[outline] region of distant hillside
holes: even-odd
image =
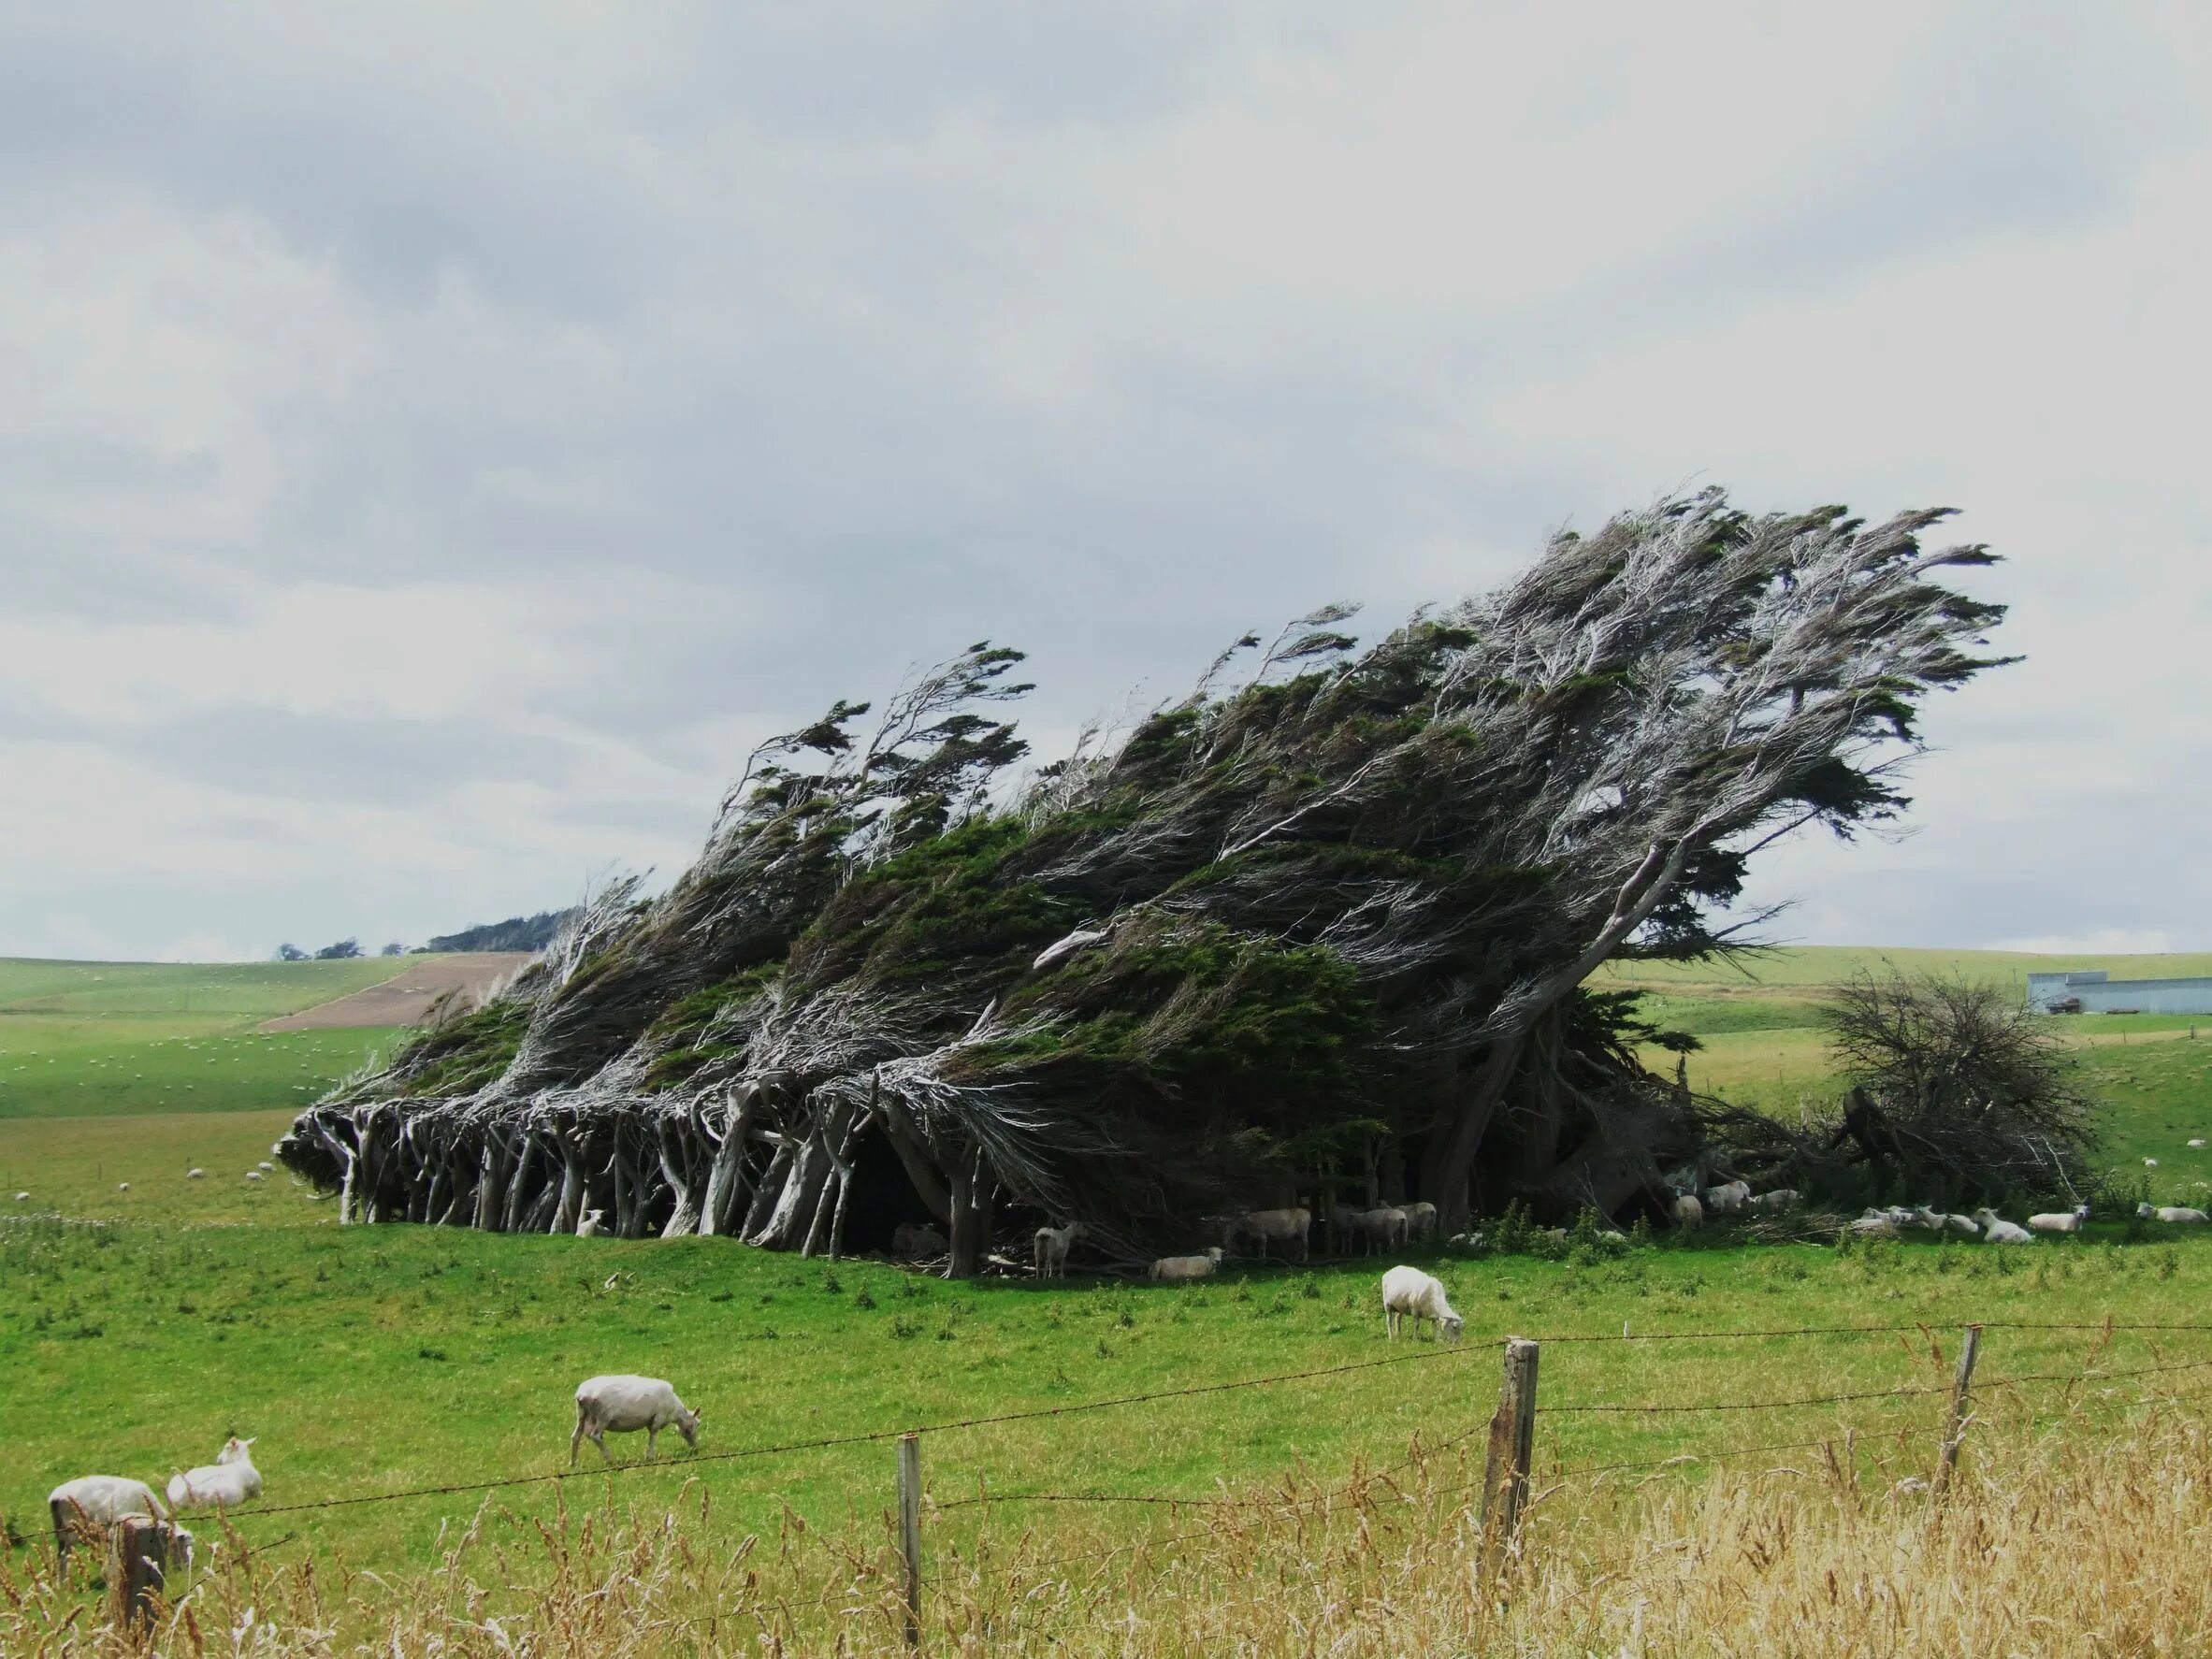
[[[535,952],[546,946],[573,912],[566,910],[510,918],[499,922],[479,925],[450,935],[433,937],[426,947],[433,952]]]

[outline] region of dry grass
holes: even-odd
[[[1294,1479],[1244,1503],[1130,1516],[1055,1505],[1042,1516],[1009,1506],[933,1514],[924,1645],[933,1653],[1121,1655],[1583,1654],[1655,1659],[1693,1655],[2094,1655],[2204,1652],[2211,1643],[2212,1439],[2190,1402],[2118,1400],[2090,1394],[2040,1422],[2005,1413],[1977,1425],[1962,1479],[1944,1507],[1898,1482],[1925,1465],[1928,1435],[1858,1446],[1845,1440],[1714,1470],[1544,1476],[1523,1545],[1485,1581],[1470,1487],[1480,1475],[1478,1439],[1333,1490]],[[887,1528],[857,1538],[824,1537],[790,1515],[775,1536],[728,1540],[695,1491],[670,1512],[563,1514],[551,1525],[519,1522],[488,1506],[426,1575],[396,1580],[272,1552],[224,1555],[164,1623],[155,1649],[164,1654],[400,1655],[622,1659],[734,1652],[886,1654],[903,1651]],[[126,1653],[80,1584],[62,1586],[40,1557],[0,1583],[0,1650],[13,1655]]]

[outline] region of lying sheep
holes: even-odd
[[[1747,1208],[1752,1214],[1774,1214],[1799,1205],[1803,1199],[1799,1190],[1780,1189],[1754,1195],[1748,1202]]]
[[[133,1515],[163,1520],[166,1513],[153,1491],[142,1481],[122,1477],[96,1475],[77,1478],[54,1488],[47,1499],[59,1557],[65,1563],[72,1543],[81,1535],[88,1542],[102,1543],[115,1522]]]
[[[1202,1279],[1213,1276],[1223,1259],[1223,1251],[1218,1247],[1211,1247],[1202,1255],[1163,1258],[1153,1262],[1148,1271],[1148,1277],[1155,1281],[1177,1282]]]
[[[1034,1240],[1034,1262],[1036,1277],[1065,1277],[1065,1264],[1072,1244],[1084,1231],[1084,1224],[1079,1219],[1061,1228],[1042,1227],[1036,1231]]]
[[[1741,1212],[1750,1201],[1751,1193],[1747,1183],[1738,1180],[1709,1187],[1701,1195],[1701,1201],[1706,1211],[1714,1215],[1727,1215]]]
[[[1985,1207],[1973,1212],[1973,1219],[1983,1229],[1983,1242],[1998,1244],[2033,1244],[2035,1235],[2024,1228],[1997,1217],[1992,1210]]]
[[[2084,1204],[2068,1212],[2040,1213],[2030,1217],[2026,1224],[2031,1232],[2074,1234],[2079,1233],[2089,1216],[2089,1206]]]
[[[701,1413],[687,1408],[669,1381],[626,1373],[591,1378],[578,1387],[575,1395],[576,1421],[571,1439],[571,1468],[576,1463],[582,1439],[591,1437],[609,1464],[612,1461],[604,1443],[604,1434],[645,1431],[648,1435],[647,1460],[656,1456],[658,1433],[672,1425],[692,1449],[696,1450]]]
[[[1857,1236],[1890,1238],[1898,1237],[1901,1230],[1900,1224],[1893,1216],[1883,1212],[1870,1212],[1847,1223],[1845,1231]]]
[[[2142,1219],[2151,1219],[2167,1223],[2189,1224],[2203,1223],[2210,1219],[2205,1211],[2197,1208],[2178,1206],[2153,1206],[2147,1203],[2140,1203],[2136,1213]]]
[[[1413,1319],[1416,1337],[1424,1319],[1431,1322],[1437,1339],[1457,1340],[1463,1334],[1464,1320],[1451,1307],[1444,1285],[1435,1277],[1411,1266],[1398,1265],[1387,1271],[1381,1281],[1387,1336],[1395,1341],[1407,1317]]]
[[[1971,1216],[1954,1213],[1944,1216],[1946,1231],[1968,1237],[1980,1238],[1981,1227]]]
[[[893,1254],[904,1258],[943,1255],[948,1252],[949,1245],[944,1233],[936,1226],[926,1224],[903,1223],[895,1227],[891,1238]]]
[[[215,1464],[175,1474],[167,1484],[167,1496],[172,1509],[179,1512],[198,1508],[229,1509],[262,1494],[264,1480],[249,1456],[253,1440],[232,1437],[226,1441]]]
[[[586,1211],[579,1221],[576,1230],[577,1236],[584,1237],[599,1236],[602,1233],[604,1210],[600,1208],[594,1208]]]

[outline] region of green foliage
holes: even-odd
[[[505,1071],[518,1050],[529,1022],[530,1005],[518,1000],[501,999],[438,1026],[422,1029],[401,1046],[389,1075],[391,1086],[415,1097],[463,1094],[496,1079]]]

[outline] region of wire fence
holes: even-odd
[[[1255,1390],[1323,1388],[1333,1379],[1397,1367],[1448,1364],[1505,1353],[1498,1410],[1435,1438],[1415,1437],[1406,1457],[1323,1484],[1286,1478],[1282,1491],[1198,1493],[1015,1488],[937,1497],[919,1487],[900,1493],[901,1509],[917,1517],[890,1565],[836,1554],[838,1581],[817,1594],[773,1598],[788,1609],[901,1598],[917,1620],[922,1594],[933,1586],[975,1583],[990,1569],[980,1549],[993,1509],[1054,1509],[1326,1514],[1340,1505],[1363,1506],[1411,1469],[1449,1458],[1485,1438],[1482,1479],[1420,1490],[1430,1500],[1467,1499],[1487,1539],[1499,1511],[1510,1533],[1531,1483],[1629,1475],[1650,1479],[1729,1464],[1817,1451],[1830,1467],[1870,1447],[1892,1445],[1907,1458],[1917,1445],[1930,1454],[1936,1488],[1974,1415],[1973,1397],[1999,1392],[2016,1400],[2047,1388],[2104,1396],[2123,1385],[2212,1371],[2212,1357],[2168,1358],[2157,1352],[2163,1335],[2212,1333],[2212,1321],[2116,1321],[1986,1320],[1973,1329],[2092,1338],[2075,1363],[2062,1368],[1974,1377],[1971,1353],[1952,1381],[1922,1381],[1919,1364],[1943,1362],[1938,1330],[1924,1322],[1554,1334],[1423,1347],[1370,1359],[1004,1411],[743,1446],[675,1459],[509,1474],[242,1509],[227,1521],[249,1522],[466,1495],[485,1503],[501,1492],[581,1479],[610,1480],[776,1457],[797,1457],[889,1442],[928,1442],[987,1428],[1139,1409]],[[1604,1345],[1858,1342],[1888,1346],[1929,1347],[1911,1374],[1886,1387],[1846,1388],[1763,1398],[1648,1399],[1593,1397],[1538,1399],[1534,1354],[1547,1347],[1583,1354]],[[1826,1424],[1820,1433],[1708,1447],[1668,1447],[1655,1455],[1587,1457],[1562,1463],[1556,1444],[1532,1454],[1538,1422],[1717,1420],[1854,1407],[1919,1407],[1944,1397],[1950,1406],[1941,1423],[1913,1416]],[[1030,1577],[1102,1565],[1135,1551],[1168,1551],[1211,1532],[1207,1525],[1091,1546],[1077,1553],[1015,1562]],[[923,1572],[919,1517],[943,1524],[966,1512],[983,1531],[955,1570]],[[2115,1338],[2134,1335],[2153,1351],[2148,1363],[2106,1364]],[[2211,1380],[2192,1389],[2147,1392],[2119,1405],[2190,1399],[2212,1391]],[[256,1543],[227,1533],[240,1553],[265,1552],[298,1541],[298,1532]],[[1515,1398],[1516,1349],[1525,1349],[1526,1397]],[[669,1625],[702,1624],[745,1612],[734,1607]],[[918,1456],[899,1460],[903,1483]]]

